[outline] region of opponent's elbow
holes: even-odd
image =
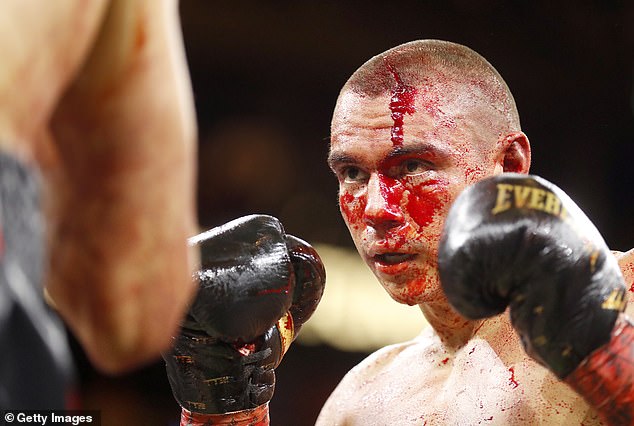
[[[77,329],[77,336],[86,354],[95,368],[106,374],[121,374],[147,365],[160,359],[161,352],[169,350],[173,336],[177,334],[183,316],[189,302],[189,297],[181,297],[177,299],[172,298],[163,302],[146,306],[138,301],[128,301],[118,305],[109,312],[96,312],[80,324]],[[194,293],[191,288],[184,293],[189,294]]]
[[[94,280],[90,285],[71,285],[74,280],[66,281],[64,286],[49,285],[48,301],[58,312],[95,368],[106,374],[119,374],[138,368],[158,360],[162,351],[168,350],[171,343],[171,337],[178,333],[180,323],[195,291],[195,285],[186,272],[173,276],[166,277],[149,279],[138,282],[117,282],[111,277]]]

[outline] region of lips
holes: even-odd
[[[415,254],[393,252],[377,253],[370,257],[374,271],[386,275],[391,276],[398,275],[405,272],[410,266],[412,261],[416,258]]]
[[[373,256],[374,261],[387,266],[396,265],[413,259],[416,255],[405,253],[384,253]]]

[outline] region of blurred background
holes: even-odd
[[[235,1],[181,0],[180,8],[184,38],[195,96],[199,128],[199,213],[201,228],[210,228],[245,214],[264,213],[279,217],[289,232],[315,244],[325,261],[328,277],[323,303],[277,371],[277,390],[271,406],[272,425],[313,425],[323,402],[347,370],[380,346],[414,337],[425,324],[418,309],[394,304],[359,260],[337,208],[337,184],[326,164],[330,115],[339,90],[350,74],[368,58],[396,45],[416,39],[439,38],[468,45],[486,57],[504,77],[513,92],[533,150],[533,172],[551,180],[570,194],[593,220],[613,249],[626,250],[634,245],[634,194],[632,182],[634,155],[634,2],[623,0],[581,0],[576,2],[467,0],[377,2],[373,1]],[[93,370],[75,345],[80,374],[79,395],[83,407],[101,409],[104,425],[177,425],[180,410],[173,400],[161,362],[120,378],[104,377]]]

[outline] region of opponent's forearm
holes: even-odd
[[[187,247],[187,238],[194,233],[194,184],[188,176],[192,168],[188,155],[172,156],[170,152],[164,155],[175,160],[172,168],[164,161],[158,162],[150,156],[143,160],[142,147],[138,147],[137,154],[130,154],[130,160],[113,163],[112,173],[81,174],[56,194],[62,194],[57,210],[52,208],[49,290],[61,313],[82,343],[95,365],[108,372],[121,371],[151,360],[168,347],[170,336],[174,334],[195,289],[190,277],[197,263],[197,252]],[[129,165],[136,160],[140,162],[138,168]],[[94,160],[95,169],[101,166]]]
[[[626,316],[621,314],[612,332],[610,341],[595,351],[566,378],[565,382],[586,399],[589,404],[595,408],[603,419],[610,425],[617,425],[634,424],[634,323]]]
[[[210,425],[245,426],[269,426],[269,407],[267,403],[255,408],[221,414],[207,414],[195,413],[182,408],[180,426],[206,426]]]
[[[186,239],[196,233],[195,201],[196,135],[195,116],[182,45],[175,2],[112,2],[96,42],[80,73],[66,92],[50,122],[63,173],[55,192],[59,196],[52,220],[50,294],[96,366],[110,372],[122,371],[153,359],[166,349],[195,290],[190,274],[197,268],[196,253],[188,249]]]

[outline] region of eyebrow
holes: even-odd
[[[416,142],[407,146],[397,146],[387,155],[386,159],[390,159],[402,156],[413,155],[411,154],[433,156],[434,158],[441,159],[447,158],[451,153],[445,148],[434,145],[424,142]]]
[[[416,142],[405,146],[397,146],[392,149],[382,161],[389,160],[400,157],[410,155],[417,155],[422,156],[424,155],[431,156],[440,161],[444,160],[450,156],[450,152],[448,149],[424,142]],[[344,152],[335,150],[330,152],[328,159],[328,165],[334,169],[336,165],[347,164],[357,164],[361,162],[359,156],[354,155]]]
[[[358,157],[343,152],[335,151],[331,151],[328,157],[327,162],[330,168],[333,169],[338,165],[345,164],[355,164],[359,162]]]

